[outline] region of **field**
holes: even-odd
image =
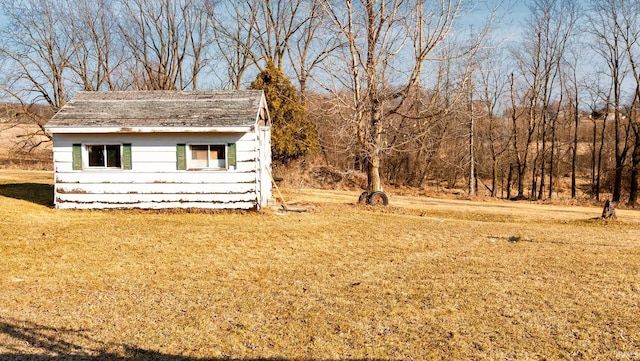
[[[291,208],[306,212],[236,212],[66,211],[51,209],[51,172],[0,170],[0,359],[67,360],[406,360],[446,359],[451,360],[640,360],[640,211],[618,210],[619,221],[597,221],[601,208],[480,200],[473,201],[392,195],[389,209],[356,205],[357,192],[284,189]]]
[[[0,117],[0,168],[5,169],[13,168],[17,169],[46,170],[52,170],[52,144],[49,142],[43,144],[37,148],[30,152],[23,152],[29,148],[22,148],[18,145],[22,141],[28,141],[28,137],[23,136],[37,131],[36,127],[23,124],[6,123],[6,120]],[[46,139],[42,136],[37,136],[30,139],[36,142]]]

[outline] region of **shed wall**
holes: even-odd
[[[55,172],[54,202],[57,208],[232,208],[247,209],[264,206],[271,196],[270,189],[265,186],[266,181],[270,186],[270,179],[262,179],[262,169],[270,161],[261,159],[259,136],[255,133],[197,133],[119,134],[54,134],[53,149]],[[236,167],[227,169],[177,170],[177,144],[232,144],[236,146]],[[83,170],[73,170],[73,144],[100,144],[131,144],[131,169],[89,169],[83,157]]]

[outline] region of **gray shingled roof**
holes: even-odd
[[[255,125],[260,108],[262,90],[242,90],[240,91],[136,91],[98,92],[79,92],[48,122],[47,127],[65,128],[69,127],[231,127]]]

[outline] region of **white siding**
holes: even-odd
[[[271,197],[270,190],[265,194],[260,168],[271,160],[258,161],[260,156],[258,137],[255,133],[163,134],[131,134],[54,134],[55,202],[58,208],[251,208],[265,206],[267,198]],[[236,169],[222,170],[177,170],[177,144],[195,144],[223,144],[236,143]],[[72,164],[73,158],[72,152],[73,144],[131,143],[132,170],[108,170],[88,169],[83,158],[84,170],[73,170]]]
[[[259,158],[258,165],[259,169],[257,175],[257,186],[261,199],[263,206],[272,196],[271,189],[272,191],[271,170],[271,150],[270,143],[271,135],[269,127],[260,127],[258,132],[259,154]]]

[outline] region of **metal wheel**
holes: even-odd
[[[367,200],[367,204],[371,205],[386,206],[388,205],[388,199],[387,195],[383,192],[373,192],[368,196]]]
[[[360,194],[358,201],[359,203],[368,202],[368,197],[370,193],[369,191],[364,191],[364,192]]]

